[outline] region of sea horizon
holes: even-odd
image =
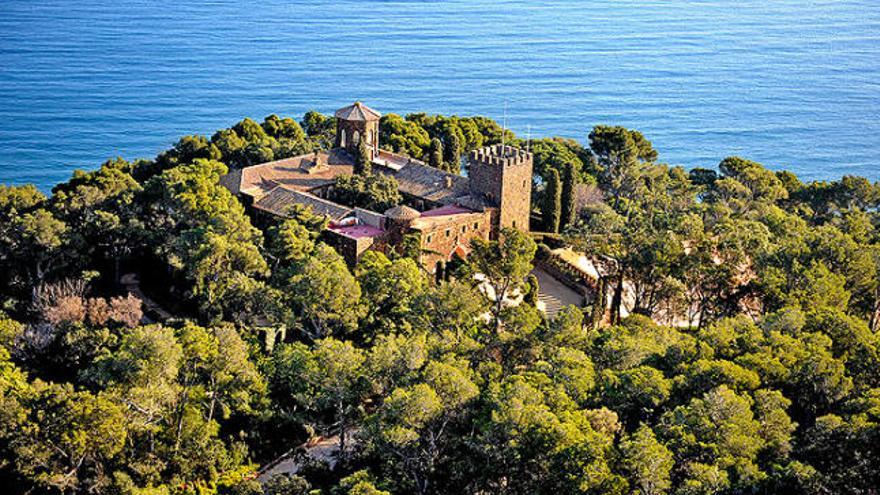
[[[803,180],[832,180],[848,174],[880,180],[874,152],[880,144],[880,5],[860,0],[800,2],[667,1],[531,2],[510,0],[498,2],[270,1],[257,9],[226,2],[179,6],[165,1],[127,3],[8,0],[0,11],[0,184],[34,183],[44,191],[69,177],[73,169],[93,169],[109,158],[151,158],[187,134],[208,135],[247,116],[259,120],[273,113],[298,119],[309,109],[328,113],[357,99],[384,113],[423,112],[450,115],[483,115],[504,123],[521,137],[563,136],[586,143],[589,130],[596,124],[621,125],[642,131],[660,153],[659,161],[673,165],[714,168],[724,157],[736,155],[755,160],[774,170],[791,170]]]

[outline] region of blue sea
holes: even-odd
[[[608,0],[574,1],[502,0],[440,1],[289,1],[239,2],[0,0],[0,183],[35,183],[46,190],[78,168],[92,169],[109,157],[152,157],[185,134],[209,134],[246,116],[261,118],[272,113],[299,117],[309,109],[328,112],[358,99],[383,112],[420,112],[492,116],[523,136],[565,136],[585,141],[591,126],[602,123],[623,125],[643,131],[660,152],[661,160],[674,165],[713,167],[724,157],[735,154],[754,159],[774,169],[790,169],[805,179],[833,179],[849,173],[880,180],[880,0]]]

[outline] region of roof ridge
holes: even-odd
[[[337,110],[334,115],[339,119],[353,121],[361,121],[378,120],[382,115],[377,111],[376,111],[359,101],[356,101],[352,104]]]

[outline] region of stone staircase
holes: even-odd
[[[583,307],[583,296],[570,288],[558,280],[540,267],[536,267],[531,272],[537,277],[539,286],[538,301],[538,308],[544,312],[548,317],[553,318],[557,315],[562,308],[569,305],[573,305],[579,307]]]

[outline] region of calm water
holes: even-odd
[[[738,153],[776,168],[789,168],[808,180],[857,174],[880,180],[880,0],[607,0],[546,2],[533,0],[415,1],[267,1],[256,7],[244,2],[209,2],[193,5],[163,0],[146,2],[0,0],[0,183],[34,182],[45,188],[66,179],[74,168],[92,168],[111,156],[151,157],[185,134],[213,132],[246,116],[260,118],[271,113],[299,116],[310,108],[328,112],[359,98],[382,112],[426,112],[463,115],[484,114],[502,120],[506,101],[508,126],[524,136],[561,135],[583,140],[594,123],[614,123],[641,129],[655,144],[665,162],[690,166],[714,166],[725,156]]]

